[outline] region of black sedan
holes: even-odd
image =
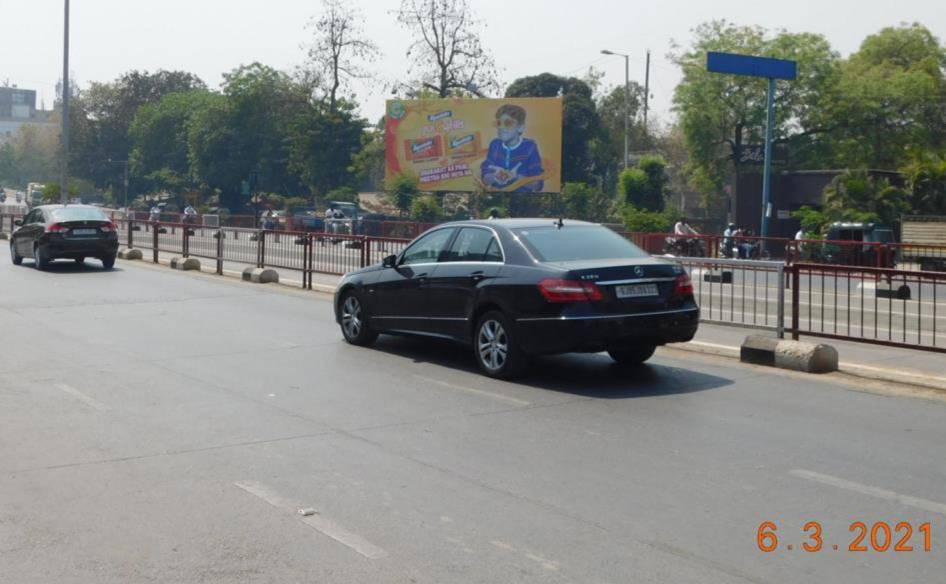
[[[36,269],[45,270],[51,261],[58,259],[70,259],[82,264],[88,256],[99,259],[107,270],[114,266],[118,248],[117,226],[98,208],[84,205],[48,205],[34,208],[21,220],[14,222],[18,227],[11,236],[10,246],[11,258],[15,265],[20,265],[24,258],[33,258]]]
[[[514,219],[458,222],[441,225],[421,235],[399,255],[386,257],[382,263],[347,274],[338,285],[335,300],[336,318],[348,343],[368,346],[380,333],[418,335],[449,339],[470,345],[480,369],[491,377],[510,378],[524,371],[531,355],[606,351],[621,364],[639,364],[650,358],[658,345],[692,340],[700,318],[689,277],[680,265],[650,256],[610,229],[591,223],[542,219]]]

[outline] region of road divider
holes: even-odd
[[[247,267],[242,274],[242,279],[245,281],[264,284],[269,283],[279,283],[279,275],[276,270],[269,268],[259,268]]]
[[[175,257],[170,260],[170,265],[172,269],[187,271],[195,270],[200,272],[201,266],[200,262],[197,258],[189,257],[185,258],[183,257]]]
[[[141,249],[121,249],[118,253],[118,258],[125,260],[143,260],[143,255]]]
[[[746,338],[741,347],[740,358],[742,362],[810,373],[830,373],[838,370],[838,353],[836,349],[828,345],[778,339],[765,336],[753,335]]]

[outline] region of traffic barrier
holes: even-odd
[[[810,373],[826,373],[838,371],[838,353],[835,348],[824,344],[817,344],[755,335],[747,337],[741,347],[740,358],[742,362]]]
[[[143,260],[143,254],[140,249],[121,249],[118,253],[118,258],[125,260]]]
[[[198,259],[191,257],[183,258],[185,257],[175,257],[170,260],[170,265],[172,269],[187,271],[200,270],[201,266],[200,262]]]
[[[243,281],[247,281],[251,282],[264,284],[269,283],[279,283],[279,275],[276,270],[269,268],[258,268],[248,267],[243,271],[242,276]]]

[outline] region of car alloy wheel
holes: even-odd
[[[347,337],[352,338],[357,338],[360,334],[363,326],[362,317],[362,311],[360,303],[354,295],[350,295],[345,300],[342,311],[342,326]]]
[[[351,344],[361,346],[366,346],[370,344],[377,338],[378,334],[370,329],[367,322],[365,312],[358,296],[354,293],[350,292],[343,298],[341,306],[341,324],[342,330],[345,340]]]
[[[502,324],[497,320],[485,320],[480,327],[477,343],[481,362],[488,371],[495,373],[501,371],[507,362],[509,350],[509,338]]]

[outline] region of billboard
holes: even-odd
[[[562,99],[554,98],[458,99],[391,100],[387,102],[385,145],[386,149],[386,176],[389,180],[398,173],[411,173],[419,178],[421,189],[427,191],[473,191],[483,189],[488,191],[525,193],[536,192],[559,192],[561,188],[562,132]]]

